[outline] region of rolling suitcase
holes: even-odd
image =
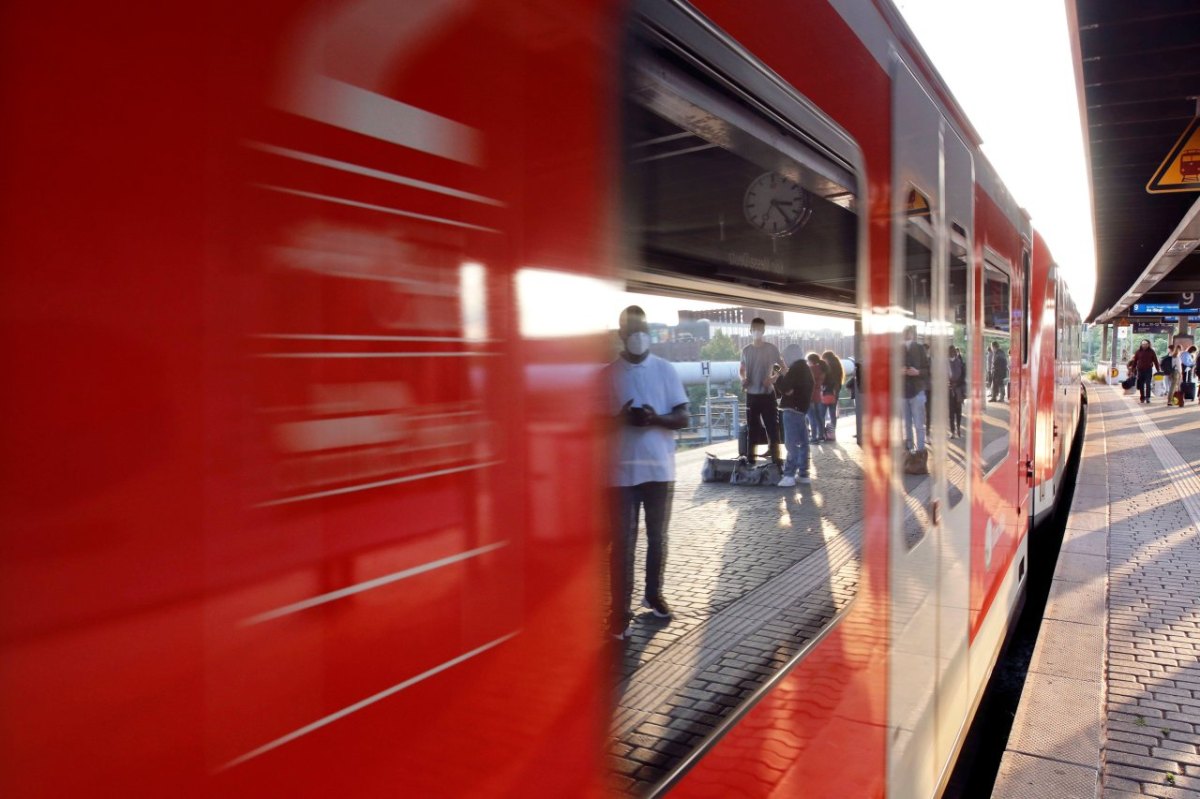
[[[1190,401],[1195,399],[1196,395],[1196,385],[1194,381],[1184,381],[1181,386],[1182,394],[1184,401]]]

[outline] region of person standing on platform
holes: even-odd
[[[755,317],[751,323],[752,343],[742,350],[739,371],[743,387],[747,394],[747,422],[749,429],[747,460],[751,464],[755,462],[754,441],[763,439],[762,432],[765,427],[765,438],[768,443],[768,457],[775,462],[781,462],[780,452],[778,407],[776,401],[774,384],[776,379],[786,372],[787,365],[776,346],[764,340],[765,332],[765,320]]]
[[[967,382],[965,361],[957,347],[952,344],[949,348],[949,366],[948,370],[949,396],[950,428],[949,434],[951,438],[962,438],[962,409],[965,398]]]
[[[998,341],[993,341],[991,346],[992,352],[992,368],[991,401],[999,401],[1005,399],[1009,368],[1008,359],[1004,352],[1001,348]]]
[[[992,391],[993,371],[993,363],[995,347],[985,347],[985,369],[984,373],[985,381],[985,388],[983,395],[985,404],[989,400]]]
[[[1171,406],[1177,402],[1176,393],[1179,389],[1181,381],[1181,373],[1180,354],[1183,348],[1179,345],[1172,345],[1168,347],[1167,354],[1161,359],[1160,368],[1166,377],[1167,389],[1167,405]],[[1182,394],[1178,398],[1178,405],[1182,406]]]
[[[809,468],[810,463],[809,436],[807,417],[813,392],[812,371],[808,368],[802,349],[793,343],[784,349],[784,358],[789,364],[788,371],[775,384],[783,419],[784,440],[787,456],[782,470],[783,476],[777,485],[784,488],[811,483]]]
[[[826,382],[822,398],[826,415],[826,436],[829,440],[836,441],[836,427],[840,395],[845,379],[845,370],[840,360],[832,350],[826,350],[820,355],[827,368]],[[833,399],[830,403],[830,394]]]
[[[928,385],[929,363],[925,347],[916,340],[916,327],[911,325],[904,329],[904,442],[906,450],[911,453],[921,453],[922,459],[926,450],[925,408],[927,397],[926,393]]]
[[[1130,367],[1136,369],[1140,403],[1149,403],[1151,394],[1151,386],[1154,373],[1160,366],[1158,358],[1148,339],[1143,339],[1129,362]]]
[[[827,379],[828,369],[821,357],[813,351],[805,357],[811,374],[813,383],[808,411],[808,419],[810,427],[810,443],[825,442],[825,407],[822,401],[823,387]]]
[[[1193,381],[1194,377],[1195,355],[1197,349],[1194,345],[1189,347],[1180,354],[1181,378],[1181,382],[1188,382]]]
[[[639,511],[644,511],[647,540],[645,591],[643,605],[659,618],[670,618],[673,614],[662,593],[668,546],[668,529],[675,476],[675,431],[687,426],[688,397],[672,363],[650,353],[649,327],[643,309],[631,305],[620,314],[619,333],[625,349],[607,368],[605,376],[617,425],[617,435],[612,494],[615,526],[610,559],[611,607],[608,631],[619,641],[632,634],[631,605]]]

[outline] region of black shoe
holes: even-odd
[[[608,628],[609,635],[615,640],[619,641],[623,641],[631,638],[633,633],[632,620],[628,619],[614,618],[610,618]]]
[[[669,619],[673,617],[673,613],[670,607],[663,598],[660,596],[655,598],[645,597],[642,604],[652,612],[656,617]]]

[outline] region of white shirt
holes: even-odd
[[[630,399],[633,407],[651,406],[657,414],[666,415],[675,407],[688,403],[688,398],[672,363],[650,353],[641,363],[635,364],[620,356],[606,368],[606,379],[611,393],[610,412],[615,416]],[[675,478],[675,431],[659,426],[637,427],[623,424],[618,431],[612,478],[614,486],[632,486],[647,482],[672,482]]]

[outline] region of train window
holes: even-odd
[[[1008,274],[996,264],[987,261],[984,271],[983,301],[984,325],[984,399],[982,457],[983,470],[986,474],[1007,457],[1010,445],[1009,377],[1011,370],[1011,304],[1010,281]]]
[[[1029,248],[1025,248],[1022,252],[1022,273],[1023,295],[1022,318],[1023,322],[1022,329],[1022,363],[1028,365],[1029,361],[1029,346],[1032,333],[1031,304],[1032,289],[1031,282],[1032,275],[1031,270],[1031,260]]]
[[[908,508],[903,524],[905,542],[911,548],[922,540],[930,523],[927,512],[930,503],[923,498],[929,493],[930,449],[941,450],[940,442],[927,441],[930,418],[931,347],[934,330],[932,324],[932,275],[934,235],[930,205],[926,195],[911,187],[907,198],[904,274],[899,290],[900,307],[907,318],[898,355],[900,377],[896,394],[897,416],[902,422],[901,450],[898,470],[903,476]]]
[[[852,314],[856,302],[857,228],[853,174],[842,164],[760,113],[743,97],[715,91],[697,70],[657,52],[643,57],[631,76],[632,102],[627,106],[627,231],[635,238],[643,271],[649,274],[700,279],[713,291],[745,293],[761,290],[835,304]]]
[[[949,380],[949,417],[946,428],[951,437],[946,465],[948,500],[950,508],[956,507],[965,498],[968,478],[967,461],[969,421],[971,407],[969,387],[968,312],[968,279],[969,247],[967,235],[963,227],[955,223],[951,225],[951,232],[947,254],[948,265],[946,302],[951,339],[950,343],[948,376]]]
[[[633,373],[629,337],[616,329],[623,310],[635,305],[644,312],[649,357],[669,362],[686,400],[686,424],[672,434],[673,487],[667,497],[665,558],[648,541],[647,521],[660,523],[651,497],[638,511],[622,488],[621,463],[643,460],[643,450],[627,451],[625,427],[614,430],[614,543],[610,565],[610,624],[621,637],[610,757],[615,771],[632,776],[627,793],[642,794],[679,764],[761,684],[809,648],[857,595],[863,527],[863,463],[856,436],[857,244],[861,226],[854,190],[858,178],[810,137],[759,106],[756,100],[654,43],[639,40],[634,47],[623,111],[622,293],[609,309],[613,334],[607,385],[617,369]],[[664,620],[641,601],[659,588],[676,617]],[[775,456],[790,479],[775,487],[746,487],[732,482],[778,481]],[[778,360],[787,371],[763,385]],[[753,336],[753,320],[762,319],[763,337]],[[813,374],[821,376],[829,391],[812,385]],[[644,766],[647,751],[654,751],[654,768]],[[737,461],[752,452],[754,465]],[[755,623],[744,622],[752,604]]]

